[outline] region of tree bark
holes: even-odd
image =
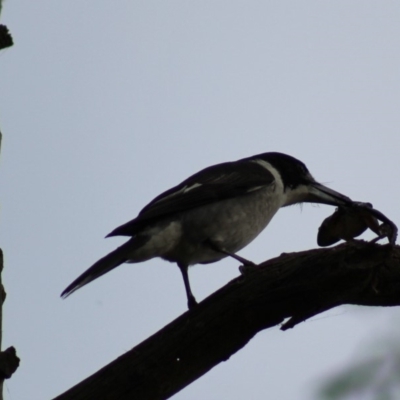
[[[0,400],[3,400],[3,388],[4,380],[10,378],[19,366],[20,360],[17,356],[16,351],[14,347],[10,347],[5,350],[0,352]],[[2,334],[2,307],[6,297],[6,293],[2,284],[1,274],[3,269],[3,253],[0,248],[0,348],[1,350]],[[0,134],[0,143],[1,141],[1,132]]]
[[[4,351],[0,352],[0,400],[3,400],[3,387],[4,379],[9,378],[15,371],[18,367],[20,361],[16,354],[16,351],[14,347],[10,347]],[[5,300],[6,293],[2,284],[1,275],[3,268],[3,253],[0,248],[0,348],[1,350],[2,334],[2,306]],[[11,35],[8,29],[5,25],[0,24],[0,50],[4,49],[13,45],[13,40]],[[0,13],[1,15],[3,1],[0,0]],[[0,149],[1,151],[2,134],[0,131]]]
[[[400,305],[400,247],[396,246],[358,242],[327,249],[319,249],[282,255],[252,268],[246,267],[238,277],[200,303],[193,311],[187,312],[134,348],[80,383],[53,400],[152,400],[167,399],[245,346],[259,331],[281,324],[281,329],[286,330],[311,317],[331,308],[344,304],[352,304],[374,306],[391,306]]]
[[[0,400],[3,400],[3,389],[4,379],[10,378],[13,373],[15,372],[19,365],[20,359],[17,357],[15,347],[10,347],[4,351],[0,351]],[[3,268],[3,253],[0,248],[0,348],[1,350],[2,334],[2,321],[3,317],[2,312],[2,307],[6,297],[6,293],[2,284],[1,275]],[[13,45],[13,40],[11,35],[8,29],[5,25],[0,24],[0,50],[4,49]],[[0,13],[1,15],[3,1],[0,0]],[[2,134],[0,131],[0,149],[1,151]]]
[[[4,380],[10,378],[19,366],[20,360],[17,356],[16,351],[14,347],[10,347],[5,350],[0,352],[0,400],[3,400],[3,388]],[[3,317],[2,307],[6,297],[6,293],[3,286],[2,281],[2,273],[4,265],[3,251],[0,248],[0,350],[2,347]],[[1,149],[2,137],[2,133],[0,131],[0,151]]]
[[[14,347],[9,347],[4,351],[0,351],[0,400],[3,400],[3,388],[4,380],[10,378],[13,373],[15,372],[19,365],[20,361],[16,354],[16,351]],[[4,265],[3,253],[0,248],[0,350],[2,347],[3,317],[2,307],[6,297],[6,293],[3,286],[2,281],[2,273]],[[2,135],[0,131],[0,151],[1,149]]]

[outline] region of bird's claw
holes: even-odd
[[[246,275],[247,274],[255,271],[258,266],[258,265],[254,263],[247,260],[246,259],[247,263],[243,263],[243,265],[239,266],[239,270],[242,275]]]

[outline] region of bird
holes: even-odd
[[[349,206],[353,203],[350,198],[331,189],[315,180],[303,162],[287,154],[276,152],[267,152],[234,161],[217,164],[201,170],[177,185],[157,196],[140,211],[137,217],[113,230],[105,237],[120,236],[130,237],[125,243],[99,260],[77,278],[62,292],[61,297],[65,298],[85,285],[124,263],[138,263],[157,257],[177,264],[183,278],[189,311],[198,305],[190,286],[188,272],[189,265],[214,263],[229,256],[246,265],[255,265],[250,261],[235,254],[254,240],[267,226],[277,211],[282,207],[304,202],[325,204],[336,206]]]

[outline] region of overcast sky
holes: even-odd
[[[54,1],[10,0],[4,3],[1,20],[13,33],[15,46],[0,53],[0,103],[3,144],[1,156],[1,246],[5,253],[4,281],[6,289],[3,347],[16,346],[22,365],[5,387],[6,400],[40,400],[53,398],[150,336],[186,310],[186,300],[180,272],[176,266],[161,260],[120,267],[62,301],[58,294],[96,260],[123,242],[123,238],[102,239],[115,227],[131,219],[154,197],[205,166],[269,151],[282,151],[305,162],[316,179],[357,200],[369,202],[400,224],[399,190],[400,64],[400,3],[396,1],[217,1]],[[285,333],[276,328],[261,332],[244,349],[175,396],[178,400],[253,399],[310,400],[316,387],[327,377],[366,353],[369,342],[400,322],[399,310],[346,306],[328,312]],[[304,205],[280,210],[265,232],[239,254],[257,262],[288,252],[315,248],[318,225],[333,211],[333,207]],[[238,263],[230,258],[219,262],[190,269],[191,287],[200,301],[238,275]]]

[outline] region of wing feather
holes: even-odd
[[[169,217],[188,210],[215,202],[243,195],[250,192],[258,190],[270,184],[274,181],[274,177],[268,170],[249,159],[233,162],[229,162],[216,165],[206,168],[188,178],[176,186],[164,192],[152,200],[148,205],[144,207],[136,218],[118,227],[110,233],[107,237],[120,235],[125,236],[132,236],[148,225],[162,218]]]

